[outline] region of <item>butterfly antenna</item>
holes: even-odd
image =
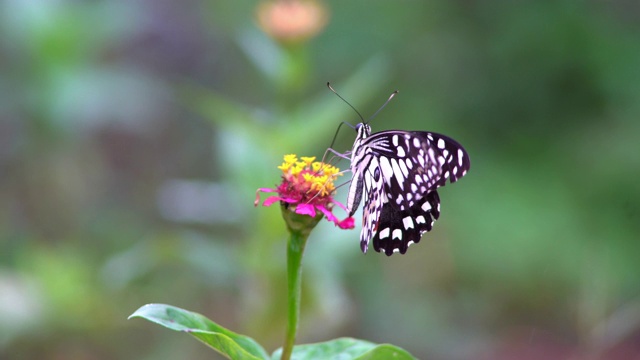
[[[337,96],[354,110],[357,114],[361,120],[363,122],[364,122],[364,118],[362,116],[355,107],[354,107],[334,90],[330,84],[330,82],[327,82],[327,87]],[[353,129],[355,129],[356,128],[352,125],[348,123],[343,121],[339,125],[335,133],[330,145],[328,149],[332,149],[334,145],[340,130],[341,126],[345,124]],[[325,151],[325,155],[323,157],[322,161],[324,162],[327,153]]]
[[[398,90],[395,90],[389,97],[381,107],[370,117],[368,122],[372,120],[390,101],[398,94]]]
[[[354,106],[353,106],[335,91],[331,86],[329,82],[327,82],[327,87],[337,96],[354,110],[357,114],[363,123],[364,123],[364,119],[362,116]]]

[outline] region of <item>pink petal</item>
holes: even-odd
[[[327,220],[335,222],[337,225],[338,220],[333,213],[321,205],[316,205],[316,208],[319,210],[326,216]]]
[[[276,189],[264,188],[260,188],[256,190],[256,198],[254,202],[254,206],[256,206],[259,204],[260,198],[260,192],[277,192],[277,190]],[[266,206],[268,206],[267,204]]]
[[[308,215],[312,217],[316,217],[316,212],[314,206],[309,204],[297,204],[295,212],[298,214],[304,215]]]
[[[353,229],[355,226],[355,220],[353,217],[349,217],[345,219],[336,224],[336,225],[342,229]]]
[[[337,201],[332,199],[332,201],[333,203],[338,205],[341,208],[346,211],[347,211],[347,208],[341,203]]]
[[[353,229],[355,226],[355,221],[353,217],[349,217],[341,221],[330,211],[323,206],[318,206],[317,204],[316,208],[322,212],[326,216],[327,220],[334,222],[334,224],[342,229]]]
[[[270,196],[263,202],[263,206],[269,206],[273,204],[274,202],[279,201],[284,201],[284,199],[278,196]]]

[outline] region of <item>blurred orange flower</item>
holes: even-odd
[[[326,25],[328,21],[328,12],[325,6],[319,2],[314,0],[281,0],[277,1],[266,1],[258,5],[257,12],[258,23],[262,30],[278,41],[288,43],[302,42],[318,34]]]

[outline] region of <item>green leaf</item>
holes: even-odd
[[[322,359],[357,360],[382,360],[386,359],[405,360],[416,360],[413,356],[406,351],[398,347],[388,344],[377,344],[366,341],[350,338],[341,338],[321,343],[294,346],[291,360]],[[271,357],[272,360],[279,360],[280,358],[282,349],[278,349]]]
[[[246,336],[240,335],[218,325],[203,315],[169,305],[159,304],[148,304],[135,311],[129,318],[139,317],[176,331],[182,331],[188,333],[194,337],[230,359],[245,359],[250,360],[269,359],[268,355],[264,349],[254,340]]]

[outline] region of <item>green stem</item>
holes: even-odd
[[[288,360],[290,359],[295,341],[300,311],[301,290],[302,260],[304,250],[309,233],[308,231],[291,231],[287,247],[287,268],[288,290],[288,319],[285,340],[282,353],[281,360]]]

